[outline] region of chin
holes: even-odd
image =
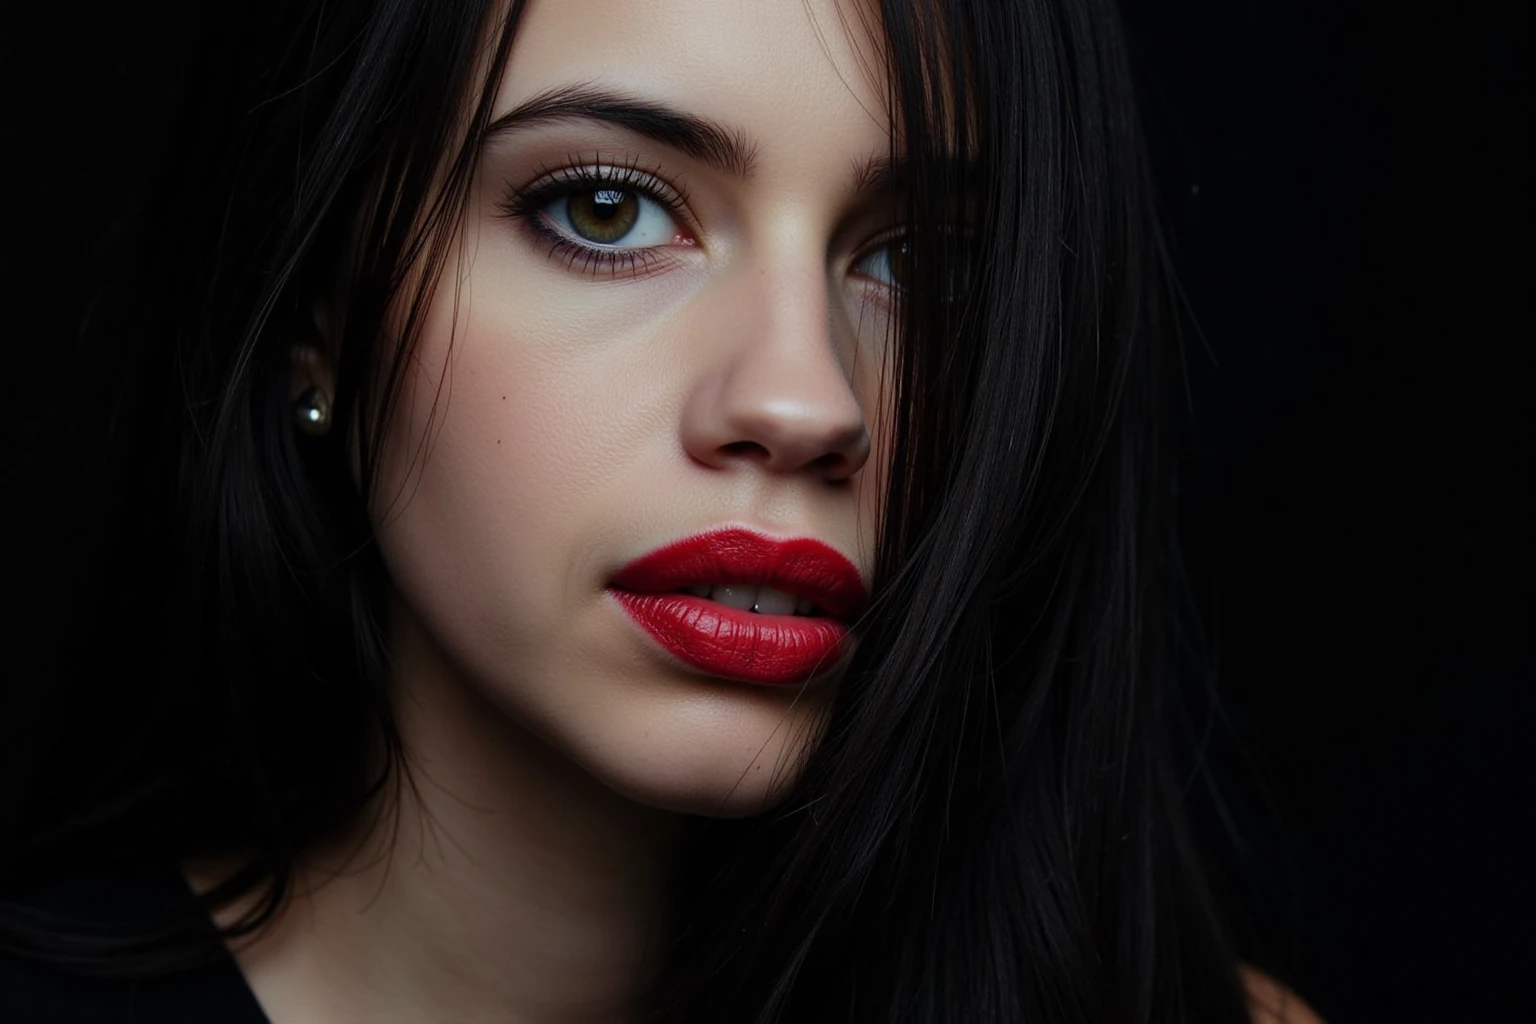
[[[726,680],[690,669],[638,642],[631,627],[605,602],[594,602],[586,614],[557,617],[544,629],[527,628],[510,641],[476,618],[492,603],[450,601],[414,602],[407,599],[395,603],[396,705],[402,731],[415,756],[462,796],[480,804],[536,802],[567,809],[593,798],[592,781],[631,805],[692,816],[744,818],[770,811],[788,794],[825,728],[840,675],[838,668],[804,685],[769,685]]]
[[[794,694],[756,686],[715,680],[689,680],[690,690],[658,698],[650,708],[628,702],[622,713],[602,721],[589,720],[557,741],[569,758],[609,789],[632,802],[653,809],[689,815],[720,818],[744,818],[768,812],[780,804],[792,788],[825,728],[829,699],[826,688]]]

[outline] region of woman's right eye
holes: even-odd
[[[555,198],[544,205],[539,212],[547,223],[579,244],[612,249],[650,248],[674,243],[680,234],[679,227],[668,210],[659,202],[634,189],[600,186],[575,190]]]

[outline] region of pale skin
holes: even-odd
[[[399,832],[369,825],[303,858],[295,899],[271,927],[233,952],[272,1024],[434,1021],[565,1024],[629,1021],[667,929],[666,895],[682,814],[755,815],[773,805],[821,728],[836,678],[802,689],[712,680],[666,656],[619,611],[604,586],[621,565],[671,540],[726,524],[826,542],[869,576],[878,526],[885,362],[891,295],[878,253],[891,224],[889,197],[862,190],[868,168],[889,153],[888,120],[873,39],[837,0],[664,0],[534,0],[522,19],[492,119],[561,88],[610,90],[704,120],[737,144],[744,161],[713,161],[604,121],[564,118],[526,121],[483,147],[453,269],[443,275],[418,343],[371,507],[392,580],[395,703],[417,789],[399,802]],[[675,214],[651,207],[637,237],[657,258],[644,267],[585,274],[506,214],[508,191],[537,185],[552,172],[601,166],[629,168],[687,197]],[[323,357],[298,359],[294,387],[329,380]],[[206,886],[218,865],[187,865],[195,885]]]

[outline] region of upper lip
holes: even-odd
[[[863,578],[851,561],[828,545],[810,538],[776,539],[746,528],[730,527],[695,535],[652,551],[626,565],[611,581],[616,588],[641,592],[668,592],[705,584],[736,584],[769,586],[813,603],[829,615],[847,621],[857,612],[865,597]]]

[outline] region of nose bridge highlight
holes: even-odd
[[[843,479],[857,471],[868,456],[869,440],[864,413],[839,356],[835,305],[827,275],[820,260],[808,262],[782,258],[746,266],[707,328],[728,355],[692,399],[683,422],[685,448],[699,461],[721,468],[742,460],[756,461],[772,472],[811,470],[828,479]]]

